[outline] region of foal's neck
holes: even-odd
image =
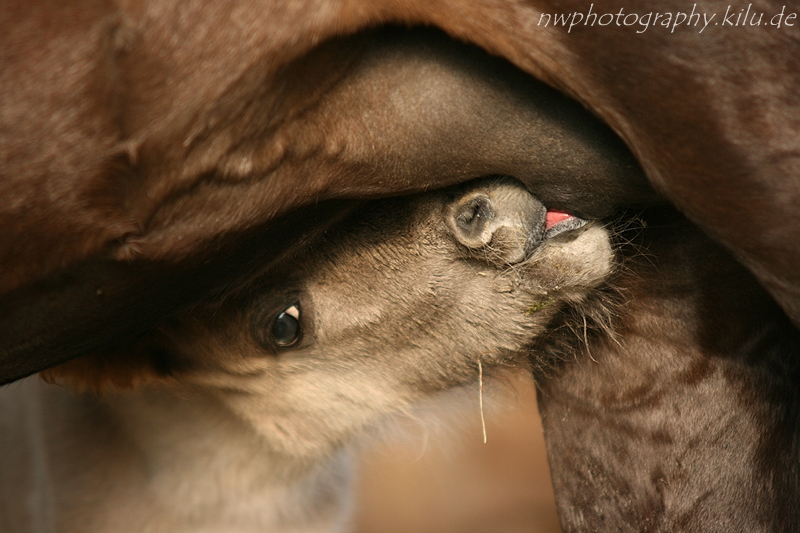
[[[19,504],[10,507],[24,510],[31,495],[41,500],[36,516],[45,516],[52,525],[44,529],[61,532],[88,531],[95,533],[193,533],[223,531],[234,533],[277,532],[335,532],[343,530],[350,500],[351,463],[349,453],[343,451],[327,461],[311,465],[271,452],[253,429],[229,411],[213,394],[166,388],[148,388],[137,391],[114,393],[101,398],[86,394],[78,394],[32,379],[6,392],[24,410],[18,428],[8,428],[24,438],[38,443],[43,461],[8,461],[0,456],[0,478],[29,479],[31,494],[19,492]],[[20,515],[18,523],[32,523],[32,517]],[[20,531],[34,531],[42,528],[24,527]],[[40,499],[49,494],[57,497]]]
[[[349,452],[343,451],[322,463],[308,464],[297,458],[285,456],[270,450],[252,427],[238,418],[210,393],[152,389],[137,393],[116,395],[107,399],[107,405],[117,416],[118,423],[142,457],[148,471],[148,489],[176,515],[207,528],[212,524],[271,531],[337,531],[342,528],[341,520],[349,506],[351,463]]]

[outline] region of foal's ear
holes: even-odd
[[[155,335],[126,346],[98,352],[69,361],[41,372],[40,377],[48,383],[59,384],[78,391],[92,391],[98,393],[123,390],[133,390],[154,382],[166,383],[174,381],[172,359],[164,344]]]

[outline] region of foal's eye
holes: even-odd
[[[291,346],[298,340],[300,333],[300,311],[299,304],[293,304],[288,307],[278,314],[273,323],[271,328],[271,332],[275,343],[279,346]]]

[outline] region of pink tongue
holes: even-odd
[[[571,214],[561,211],[549,210],[546,214],[546,229],[549,229],[555,225],[559,223],[569,219],[574,218]]]

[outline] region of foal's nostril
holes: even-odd
[[[489,223],[494,217],[494,212],[491,207],[491,202],[489,198],[484,196],[480,196],[471,199],[457,208],[454,214],[455,225],[464,239],[470,242],[472,246],[484,245],[488,243],[492,235],[487,230]]]
[[[522,184],[510,178],[496,178],[475,182],[469,189],[454,200],[447,215],[447,221],[453,236],[460,244],[472,250],[474,256],[498,265],[505,265],[517,263],[526,259],[541,242],[544,234],[546,209]]]

